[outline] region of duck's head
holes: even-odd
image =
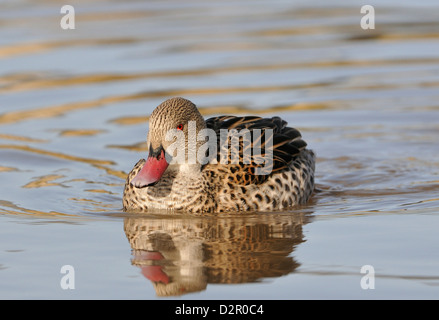
[[[190,101],[184,98],[176,97],[167,100],[160,104],[153,112],[150,117],[149,126],[149,130],[147,138],[147,144],[149,148],[149,154],[144,166],[131,182],[135,187],[143,187],[153,185],[159,181],[169,164],[173,162],[174,157],[184,155],[184,162],[180,159],[179,163],[188,163],[188,159],[191,154],[196,154],[199,142],[188,140],[194,138],[194,133],[189,131],[195,131],[195,140],[197,133],[201,130],[206,128],[206,123],[195,105]]]

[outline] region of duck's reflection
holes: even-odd
[[[133,251],[132,263],[140,268],[143,275],[152,282],[158,296],[182,295],[186,293],[204,290],[208,283],[242,283],[259,281],[267,277],[279,277],[295,270],[299,265],[292,256],[295,247],[303,241],[302,225],[307,222],[307,216],[300,213],[278,215],[272,214],[260,214],[256,216],[232,217],[134,217],[126,218],[124,222],[124,229]]]

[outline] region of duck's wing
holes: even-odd
[[[231,171],[238,170],[250,175],[248,179],[244,179],[243,184],[252,183],[262,183],[269,177],[271,173],[287,168],[289,163],[297,157],[307,144],[302,139],[300,132],[296,129],[291,127],[287,127],[287,122],[278,117],[268,118],[253,116],[235,117],[237,116],[222,116],[218,117],[210,118],[206,121],[207,128],[215,130],[217,140],[217,161],[222,165],[226,160]],[[232,155],[237,153],[239,156],[239,163],[234,159]],[[223,143],[227,140],[227,144]]]

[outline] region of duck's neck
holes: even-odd
[[[197,180],[201,178],[201,165],[197,163],[198,164],[170,164],[167,169],[167,171],[178,179],[179,179],[178,183],[184,183],[184,181],[192,181]]]
[[[149,188],[146,188],[147,195],[149,200],[149,207],[161,209],[173,209],[194,210],[193,206],[196,205],[201,208],[206,202],[210,196],[206,189],[206,185],[200,165],[170,164],[157,184]]]

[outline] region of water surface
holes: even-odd
[[[384,1],[375,6],[375,30],[361,29],[361,2],[216,1],[79,1],[74,4],[76,30],[62,30],[60,6],[52,1],[0,1],[0,297],[4,299],[162,299],[179,296],[189,299],[326,299],[437,298],[439,281],[439,209],[439,166],[437,140],[439,133],[439,49],[438,8],[435,2]],[[153,212],[143,215],[123,214],[121,200],[125,177],[137,160],[145,156],[149,113],[160,103],[171,96],[183,96],[195,102],[205,117],[224,114],[280,116],[301,131],[310,148],[317,153],[316,192],[308,205],[287,211],[217,217],[165,216]],[[75,267],[75,290],[64,290],[60,287],[62,265]],[[369,264],[375,269],[375,289],[363,289],[361,267]]]

